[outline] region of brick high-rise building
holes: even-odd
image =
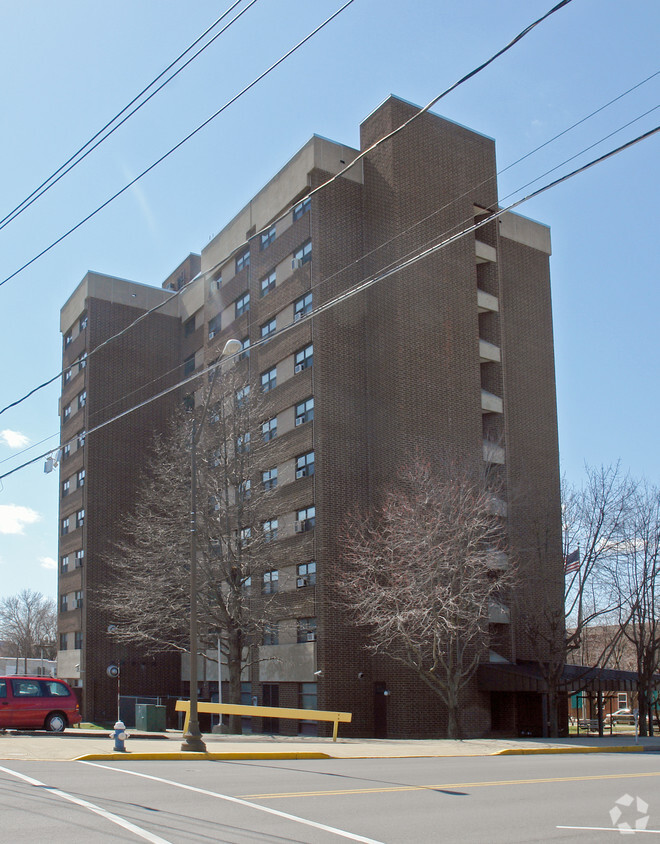
[[[278,524],[274,567],[262,587],[275,595],[279,622],[260,647],[263,658],[244,685],[245,697],[264,703],[354,712],[348,735],[440,735],[446,720],[440,701],[400,665],[365,653],[359,631],[342,626],[330,595],[327,568],[341,557],[341,528],[348,510],[373,504],[417,448],[428,455],[482,460],[499,471],[508,494],[506,522],[510,541],[520,561],[522,608],[538,613],[560,610],[563,602],[557,429],[549,271],[550,238],[547,227],[508,213],[332,308],[314,315],[320,306],[379,271],[472,224],[497,207],[494,141],[433,114],[425,114],[321,191],[308,198],[308,192],[351,163],[358,150],[314,136],[201,252],[201,274],[158,317],[133,330],[130,349],[139,349],[166,372],[178,361],[192,370],[215,360],[230,336],[253,348],[241,365],[265,395],[268,457],[254,486],[277,479],[271,507]],[[509,684],[507,692],[481,685],[476,675],[463,703],[463,729],[474,736],[495,729],[514,731],[524,724],[540,730],[541,698]],[[91,437],[85,446],[91,475],[86,490],[86,529],[111,537],[113,525],[92,508],[94,495],[105,495],[118,520],[132,493],[139,464],[124,474],[105,454],[92,487],[92,455],[101,443]],[[491,619],[491,659],[538,661],[513,608],[501,607]],[[416,107],[391,96],[361,126],[362,150],[416,114]],[[83,637],[88,685],[92,659],[101,667],[109,652],[100,639],[95,643]],[[79,290],[63,310],[64,337],[85,310]],[[89,549],[82,589],[83,607],[95,565]],[[110,346],[96,365],[100,374],[121,352]],[[137,385],[117,383],[111,398],[118,399]],[[125,423],[136,443],[144,434],[137,421]],[[71,593],[69,573],[60,575],[60,594]],[[256,341],[289,326],[262,346]],[[544,533],[544,556],[538,553],[540,527]],[[89,651],[92,645],[105,654],[99,662]],[[283,721],[282,731],[296,731],[299,725]],[[75,387],[67,385],[63,400],[74,397]],[[89,413],[95,388],[87,383]],[[166,367],[154,344],[165,347]],[[77,509],[63,502],[62,517]],[[175,272],[164,286],[177,289]],[[96,306],[91,298],[87,307],[90,321]],[[65,344],[65,364],[74,360]],[[167,294],[152,289],[153,301]]]

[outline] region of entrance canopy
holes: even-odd
[[[544,693],[548,691],[548,686],[543,674],[542,667],[536,662],[522,662],[517,664],[505,663],[484,663],[479,665],[477,677],[479,688],[484,691],[535,692]],[[601,692],[620,691],[636,691],[637,687],[638,675],[634,672],[613,669],[564,664],[560,684],[560,691],[567,693],[581,691]],[[655,686],[660,686],[660,674],[654,677]]]

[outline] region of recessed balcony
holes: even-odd
[[[497,363],[501,362],[501,352],[498,346],[487,341],[480,339],[479,344],[480,363],[497,362]]]
[[[475,259],[477,264],[490,262],[493,263],[497,261],[497,252],[495,248],[475,238]]]
[[[496,413],[500,414],[503,413],[503,402],[501,398],[483,389],[481,391],[481,403],[482,413]]]
[[[477,290],[478,296],[478,312],[482,313],[488,312],[499,313],[499,302],[497,297],[478,288]]]
[[[505,451],[503,447],[489,440],[483,440],[483,458],[485,462],[503,465],[505,462]]]
[[[489,603],[489,622],[495,624],[510,624],[510,612],[509,608],[500,602],[492,598]]]

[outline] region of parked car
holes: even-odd
[[[79,723],[81,719],[78,702],[74,692],[66,682],[58,679],[33,676],[0,676],[0,729],[43,729],[53,732],[62,732],[66,727]]]
[[[631,709],[623,708],[624,709],[619,709],[612,713],[605,716],[606,723],[617,724],[617,723],[626,724],[635,724],[635,717]]]

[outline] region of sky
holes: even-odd
[[[421,106],[492,55],[553,5],[552,0],[409,0],[355,0],[333,22],[148,175],[64,241],[0,287],[1,408],[57,373],[61,367],[60,308],[89,269],[158,286],[188,253],[200,250],[313,134],[358,147],[360,122],[391,93]],[[561,466],[567,481],[580,484],[586,465],[616,464],[654,483],[659,479],[656,309],[660,134],[516,209],[552,227],[551,265]],[[660,75],[640,84],[659,70],[657,45],[660,15],[658,0],[573,0],[483,72],[443,99],[433,111],[496,140],[501,205],[660,124]],[[0,220],[135,96],[232,4],[207,0],[114,0],[110,3],[69,0],[28,0],[3,4],[0,103],[4,127],[0,137]],[[227,32],[49,192],[0,231],[0,282],[44,249],[182,139],[343,4],[341,0],[258,0]],[[0,598],[29,588],[56,596],[58,473],[44,474],[41,461],[0,481]],[[0,475],[58,443],[58,381],[0,417]],[[636,85],[637,89],[515,166],[516,161]]]

